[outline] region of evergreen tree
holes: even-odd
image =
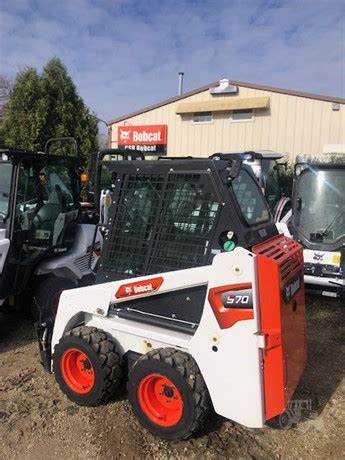
[[[6,144],[34,150],[43,150],[47,139],[55,137],[75,137],[79,143],[82,160],[86,163],[90,153],[98,148],[97,136],[98,132],[97,118],[92,114],[79,95],[74,84],[65,67],[59,59],[53,58],[45,66],[41,75],[38,75],[34,68],[30,68],[18,73],[9,97],[4,109],[4,116],[1,128],[3,138]],[[70,144],[52,144],[51,152],[63,150],[69,154],[74,150]]]
[[[37,149],[41,148],[41,141],[40,136],[43,126],[43,120],[39,118],[39,112],[38,108],[40,104],[41,98],[40,77],[34,68],[28,68],[18,73],[8,99],[4,107],[2,125],[1,123],[2,139],[7,144],[32,149]]]

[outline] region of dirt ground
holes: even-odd
[[[309,351],[308,366],[293,399],[311,400],[312,409],[318,413],[317,419],[310,419],[306,413],[300,422],[290,430],[279,430],[267,427],[261,430],[248,429],[214,415],[209,420],[203,432],[196,438],[183,442],[168,443],[155,438],[142,429],[131,413],[125,394],[106,405],[96,408],[82,408],[68,401],[58,388],[53,375],[44,372],[39,363],[38,349],[35,340],[32,324],[29,319],[19,320],[16,316],[0,315],[0,459],[98,459],[151,457],[160,458],[250,458],[254,459],[281,458],[345,458],[345,380],[344,376],[345,354],[345,307],[334,299],[308,298],[308,325]]]

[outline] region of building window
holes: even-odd
[[[193,115],[193,123],[209,123],[213,122],[213,117],[212,112],[208,112],[204,111],[206,112],[195,112]]]
[[[252,109],[240,109],[236,110],[233,110],[231,116],[231,121],[237,122],[244,121],[253,121],[254,119],[254,110]]]

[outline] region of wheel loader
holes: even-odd
[[[104,165],[112,181],[108,196],[109,205],[107,222],[103,222],[104,242],[94,285],[62,292],[54,327],[48,322],[38,325],[37,330],[42,360],[46,369],[53,372],[62,392],[72,401],[83,406],[96,406],[115,396],[122,382],[127,381],[128,398],[133,411],[142,425],[154,435],[168,440],[185,439],[195,434],[203,425],[211,410],[222,416],[251,428],[261,428],[269,420],[284,412],[292,397],[306,364],[306,335],[302,245],[278,233],[266,201],[251,168],[237,159],[221,157],[217,158],[168,158],[157,160],[109,162]]]
[[[45,154],[6,146],[0,148],[0,306],[12,306],[21,302],[26,307],[31,309],[36,318],[55,317],[60,295],[63,290],[89,283],[93,277],[92,271],[97,263],[102,242],[102,238],[99,232],[95,235],[93,247],[92,244],[95,226],[81,223],[79,198],[80,192],[80,161],[76,141],[70,138],[50,139],[46,145]],[[49,153],[53,142],[65,142],[73,142],[75,149],[75,156],[70,156]]]

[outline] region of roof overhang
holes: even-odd
[[[218,98],[214,100],[181,103],[177,106],[176,113],[179,114],[183,114],[201,112],[206,112],[227,111],[245,109],[265,109],[269,108],[270,98],[268,97],[253,97],[249,98],[231,97],[225,97],[223,98]]]
[[[287,89],[252,83],[234,80],[229,80],[229,83],[235,86],[243,87],[258,90],[306,98],[323,101],[334,102],[341,104],[345,104],[345,99],[343,98],[332,96],[328,96],[292,90]],[[108,121],[108,125],[120,122],[167,105],[186,99],[188,97],[201,93],[205,91],[209,91],[210,87],[219,87],[219,80],[209,84],[168,99],[161,101],[157,103],[118,117]]]

